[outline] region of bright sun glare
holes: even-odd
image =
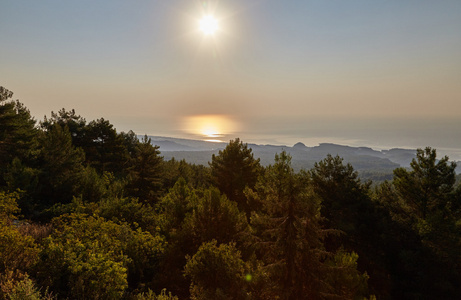
[[[214,35],[217,31],[219,29],[218,22],[216,18],[210,15],[208,15],[202,17],[199,22],[199,27],[203,34],[208,35]]]
[[[228,116],[224,115],[193,115],[185,118],[183,126],[185,127],[182,129],[189,133],[200,136],[204,139],[208,141],[221,142],[219,139],[223,137],[227,134],[233,133],[238,127],[237,123]]]
[[[214,124],[208,124],[204,123],[200,129],[200,133],[206,137],[212,138],[216,138],[220,136],[220,131],[216,125]]]

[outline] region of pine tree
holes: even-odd
[[[418,148],[416,158],[411,162],[410,169],[400,168],[394,170],[394,178],[392,182],[382,184],[377,191],[379,200],[389,211],[395,224],[401,229],[395,230],[392,237],[394,245],[389,248],[395,261],[390,261],[393,265],[394,293],[394,298],[445,299],[455,299],[459,296],[460,290],[461,267],[459,250],[461,233],[459,229],[459,209],[461,205],[461,199],[455,188],[455,172],[456,164],[448,162],[448,156],[438,160],[435,149],[428,147],[423,150]]]
[[[131,166],[129,169],[129,182],[127,188],[129,192],[132,196],[138,197],[141,201],[153,204],[159,200],[159,197],[162,186],[163,168],[163,159],[160,155],[159,146],[153,146],[150,139],[145,135],[142,141],[138,143],[135,149],[135,155],[132,159]]]
[[[77,147],[82,147],[84,150],[88,143],[88,138],[87,133],[88,127],[85,119],[79,115],[77,115],[74,109],[67,111],[64,108],[57,112],[59,113],[51,112],[50,119],[45,116],[44,120],[40,122],[42,129],[46,130],[50,130],[54,124],[58,124],[62,126],[62,127],[67,126],[71,135],[73,145]]]
[[[371,274],[370,286],[381,295],[389,292],[390,281],[389,268],[381,259],[385,250],[389,243],[381,237],[387,234],[391,235],[389,227],[389,218],[387,212],[370,198],[370,182],[363,183],[350,163],[345,164],[341,157],[328,155],[325,159],[315,164],[313,169],[309,171],[310,181],[314,192],[322,201],[321,211],[324,226],[340,230],[342,234],[328,236],[325,241],[326,248],[330,251],[335,251],[343,247],[346,251],[356,251],[361,258],[358,265],[360,270],[365,270]]]
[[[121,135],[117,134],[116,130],[110,122],[102,118],[95,121],[91,121],[87,126],[84,139],[85,145],[81,145],[85,152],[86,161],[100,173],[109,172],[119,175],[123,175],[123,170],[128,166],[129,156],[128,150],[125,146],[126,140]]]
[[[438,161],[436,157],[436,150],[428,147],[424,150],[418,148],[416,158],[411,163],[411,170],[400,168],[394,170],[394,177],[393,184],[395,188],[397,199],[400,209],[400,213],[394,216],[405,222],[419,234],[426,245],[447,259],[452,259],[459,256],[458,246],[461,233],[456,225],[458,213],[461,206],[460,199],[456,195],[455,185],[456,179],[456,162],[449,163],[447,155]]]
[[[248,219],[251,214],[251,211],[255,209],[248,203],[244,193],[245,187],[253,188],[257,181],[261,169],[260,160],[254,158],[251,148],[248,148],[248,144],[243,144],[238,138],[234,140],[231,140],[225,149],[221,151],[220,150],[218,155],[213,154],[211,164],[210,162],[211,174],[214,185],[231,200],[237,202],[239,209],[247,214]]]
[[[35,127],[35,120],[31,117],[30,113],[27,109],[21,102],[8,100],[13,97],[13,93],[3,87],[0,87],[0,185],[7,184],[3,180],[4,173],[7,169],[7,166],[16,158],[23,162],[29,162],[31,159],[32,152],[36,147],[36,142],[37,130]]]
[[[85,157],[83,150],[74,146],[67,126],[62,127],[60,124],[54,124],[49,131],[43,132],[40,141],[42,148],[40,152],[40,173],[39,177],[38,198],[40,205],[51,205],[55,203],[66,203],[70,202],[73,196],[77,195],[78,191],[80,187],[80,183],[84,169],[83,165]]]
[[[226,196],[221,194],[217,188],[213,187],[204,191],[202,196],[198,198],[191,212],[184,221],[184,230],[188,233],[197,249],[200,244],[214,239],[221,243],[237,242],[248,226],[244,213],[239,211],[235,202],[228,200]]]
[[[282,299],[324,299],[330,296],[343,297],[347,294],[357,296],[362,291],[364,276],[357,272],[353,264],[348,267],[349,274],[356,274],[356,278],[362,284],[351,285],[332,281],[332,275],[343,267],[334,262],[334,255],[325,250],[323,242],[326,235],[335,231],[321,228],[320,203],[309,186],[308,173],[295,174],[291,165],[291,157],[285,152],[275,156],[275,165],[269,166],[253,192],[248,191],[251,197],[258,198],[263,208],[262,212],[256,213],[252,216],[252,223],[256,230],[256,242],[259,247],[258,251],[264,263],[270,278],[265,289],[266,297],[278,297]],[[348,290],[341,289],[340,286],[347,286]]]

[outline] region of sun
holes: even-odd
[[[201,18],[199,22],[199,26],[200,32],[201,30],[204,35],[213,35],[218,31],[219,27],[218,20],[214,17],[211,15],[206,15]]]

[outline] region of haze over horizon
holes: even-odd
[[[14,92],[14,97],[26,105],[38,121],[62,108],[74,110],[89,121],[101,117],[108,120],[120,131],[132,130],[138,134],[228,141],[236,136],[249,143],[292,144],[302,142],[309,146],[324,142],[376,148],[418,148],[430,146],[456,160],[461,159],[461,1],[343,1],[276,1],[272,0],[196,1],[175,0],[167,1],[71,1],[45,0],[41,1],[3,1],[0,13],[0,35],[4,42],[0,50],[0,85]],[[216,33],[204,34],[199,27],[201,17],[211,14],[220,23]]]

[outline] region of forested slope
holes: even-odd
[[[223,149],[211,155],[209,165],[194,165],[183,160],[165,159],[147,136],[140,140],[133,132],[117,132],[109,121],[101,119],[88,122],[73,111],[62,110],[39,122],[34,121],[23,103],[11,100],[12,93],[0,87],[0,299],[374,299],[458,299],[461,292],[460,259],[461,189],[454,172],[456,165],[446,158],[436,159],[436,149],[419,149],[409,169],[395,168],[392,180],[372,187],[372,182],[361,180],[352,165],[333,153],[316,161],[311,168],[298,171],[293,168],[292,157],[285,151],[278,152],[268,166],[263,165],[248,146],[238,139],[233,140]]]

